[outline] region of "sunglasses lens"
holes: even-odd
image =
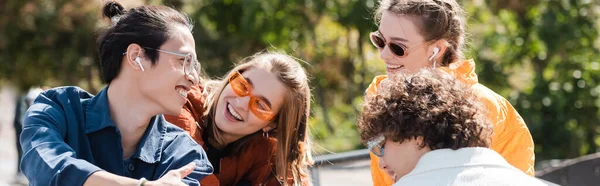
[[[191,60],[192,58],[191,59],[191,54],[189,54],[185,56],[184,61],[184,66],[183,66],[185,74],[188,75],[193,71],[193,65]]]
[[[271,109],[266,102],[257,98],[251,98],[251,102],[250,105],[251,109],[255,115],[259,118],[263,120],[267,120],[267,121],[271,119],[273,115],[273,113],[271,110]]]
[[[192,71],[196,71],[197,74],[201,73],[200,72],[200,63],[195,60],[193,60],[193,56],[192,54],[188,54],[185,56],[184,63],[184,71],[188,76]]]
[[[198,61],[194,61],[196,62],[193,62],[194,66],[194,68],[198,74],[200,74],[201,66],[201,65]]]
[[[245,96],[247,95],[249,91],[249,87],[248,84],[243,77],[239,73],[235,73],[230,79],[229,82],[231,87],[235,93],[239,96]]]
[[[370,39],[371,39],[372,44],[378,48],[384,48],[385,44],[384,40],[381,37],[374,34],[372,34]]]
[[[396,55],[400,57],[402,57],[406,55],[406,52],[404,47],[398,44],[392,43],[390,45],[390,50]]]
[[[255,102],[256,109],[260,111],[269,112],[271,111],[271,109],[265,101],[258,99],[256,99]]]

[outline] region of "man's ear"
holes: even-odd
[[[125,55],[125,62],[132,68],[138,70],[144,70],[143,63],[143,49],[140,45],[133,43],[132,42],[127,48]]]

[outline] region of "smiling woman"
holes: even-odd
[[[310,93],[307,76],[299,63],[291,57],[283,54],[271,53],[265,53],[250,57],[230,71],[226,77],[221,80],[206,80],[198,86],[193,86],[182,113],[177,116],[167,116],[167,120],[183,128],[205,149],[211,162],[215,167],[215,176],[211,176],[202,181],[202,185],[308,185],[307,167],[311,162],[307,123],[309,115],[310,101]]]
[[[111,19],[112,23],[98,39],[98,49],[103,81],[108,84],[98,95],[94,96],[77,87],[58,87],[42,93],[34,102],[25,117],[20,141],[24,152],[21,169],[32,185],[197,185],[205,177],[212,173],[212,168],[204,150],[189,137],[184,131],[166,121],[163,114],[179,114],[186,99],[188,88],[198,83],[197,73],[199,69],[195,57],[195,44],[191,32],[192,26],[185,15],[173,9],[163,6],[143,6],[126,10],[117,2],[109,2],[104,7],[104,16]]]

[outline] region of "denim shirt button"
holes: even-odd
[[[129,164],[128,167],[129,171],[133,171],[135,168],[133,164]]]

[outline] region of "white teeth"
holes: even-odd
[[[179,88],[178,87],[177,92],[183,97],[187,97],[187,93],[188,93],[186,90]]]
[[[391,69],[395,69],[403,67],[403,65],[396,65],[386,64],[386,67]]]
[[[226,104],[229,106],[227,106],[229,111],[231,114],[233,116],[237,119],[241,121],[242,120],[243,120],[240,115],[236,112],[230,104]]]

